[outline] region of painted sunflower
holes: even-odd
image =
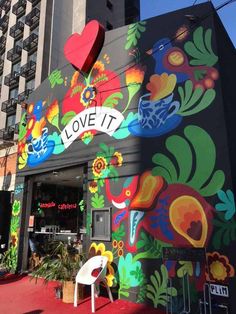
[[[94,161],[92,166],[92,170],[95,177],[100,178],[103,174],[103,170],[104,172],[107,168],[107,162],[105,158],[103,157],[97,157]]]
[[[107,267],[107,271],[106,278],[108,286],[111,287],[113,284],[113,280],[115,277],[115,273],[114,269],[112,265],[113,259],[113,253],[110,251],[106,250],[104,243],[100,243],[97,245],[96,243],[92,243],[89,249],[89,257],[97,256],[98,255],[106,256],[108,259]]]

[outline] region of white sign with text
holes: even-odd
[[[64,144],[65,148],[68,148],[72,143],[79,136],[83,133],[90,130],[95,130],[100,131],[106,133],[111,136],[118,128],[124,119],[124,116],[120,112],[115,109],[104,107],[98,106],[100,107],[94,107],[86,109],[75,116],[62,131],[61,136],[62,140]]]

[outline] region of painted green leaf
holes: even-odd
[[[187,275],[192,276],[193,274],[193,266],[192,262],[188,261],[179,261],[179,263],[181,266],[177,271],[177,276],[180,278],[184,277],[184,275],[189,274]]]
[[[76,113],[73,111],[69,111],[71,112],[68,112],[63,116],[61,120],[61,124],[65,126],[76,116]]]
[[[23,139],[25,136],[27,132],[26,123],[27,125],[27,114],[25,111],[22,115],[19,126],[19,137],[18,139],[19,141]]]
[[[225,217],[224,215],[225,220],[229,220],[234,216],[235,212],[235,206],[234,195],[232,191],[231,190],[227,190],[225,193],[223,190],[219,190],[217,194],[219,199],[221,200],[221,203],[216,204],[215,208],[216,208],[217,211],[225,212]]]
[[[121,98],[122,100],[123,98],[123,94],[121,92],[118,92],[114,93],[107,98],[105,100],[103,104],[104,107],[108,107],[112,108],[116,106]]]
[[[214,230],[212,243],[215,249],[219,249],[223,247],[224,246],[229,246],[231,242],[236,240],[236,221],[233,219],[229,220],[225,220],[225,214],[221,212],[217,212],[217,216],[213,221],[213,225],[215,226]]]
[[[161,265],[161,275],[156,269],[153,276],[152,274],[150,277],[151,284],[147,284],[147,295],[146,293],[147,298],[151,300],[152,301],[155,308],[159,305],[165,306],[167,302],[167,298],[169,298],[169,296],[177,296],[177,290],[173,287],[167,287],[168,275],[167,269],[166,269],[165,265]]]
[[[19,228],[19,218],[20,220],[19,216],[12,216],[11,220],[10,229],[10,233],[17,232],[17,231]]]
[[[77,94],[82,92],[83,86],[81,85],[76,85],[75,88],[74,86],[70,95],[70,97],[72,97]]]
[[[140,40],[141,34],[141,33],[145,32],[146,29],[145,24],[146,26],[146,21],[143,21],[132,24],[129,26],[127,40],[125,47],[126,51],[127,50],[137,45],[138,41],[139,38]]]
[[[91,197],[91,204],[93,208],[103,208],[104,206],[104,195],[98,195],[98,193],[95,193],[93,197]]]
[[[160,175],[164,177],[168,183],[183,183],[192,187],[204,196],[212,196],[220,190],[224,184],[225,178],[223,171],[219,170],[215,170],[216,152],[214,143],[208,133],[199,127],[191,125],[184,129],[185,138],[175,135],[169,137],[166,141],[166,147],[170,154],[170,157],[168,156],[160,158],[161,154],[155,154],[153,157],[153,162],[158,165],[152,169],[152,175]],[[206,151],[207,153],[207,159],[206,156]]]
[[[197,113],[205,109],[209,106],[211,105],[215,98],[216,94],[215,90],[213,89],[207,89],[205,92],[200,88],[193,89],[193,83],[189,80],[185,82],[184,88],[180,86],[178,89],[179,94],[181,102],[180,109],[178,110],[178,114],[184,116],[189,116]]]
[[[125,228],[123,222],[116,230],[112,232],[112,240],[114,240],[119,241],[123,239],[125,235]]]
[[[184,48],[187,54],[193,58],[190,62],[189,61],[190,65],[196,66],[201,65],[212,66],[216,64],[218,60],[218,58],[214,53],[211,44],[212,32],[209,28],[204,34],[202,25],[194,31],[193,36],[193,41],[189,41],[185,43]]]

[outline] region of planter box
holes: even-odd
[[[62,292],[63,296],[62,301],[65,303],[73,303],[74,301],[74,295],[75,283],[71,281],[68,281],[63,283],[63,287]],[[84,298],[84,286],[82,285],[78,285],[78,300]]]

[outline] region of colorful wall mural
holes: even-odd
[[[87,235],[90,256],[99,254],[106,255],[109,259],[107,278],[108,284],[116,290],[119,298],[127,298],[136,302],[149,302],[155,307],[165,307],[168,296],[174,297],[174,312],[178,313],[181,308],[181,297],[180,280],[185,273],[189,273],[192,300],[197,302],[206,270],[197,263],[186,261],[163,263],[162,256],[162,247],[181,247],[206,248],[209,266],[208,279],[220,283],[227,283],[235,274],[235,257],[230,248],[236,241],[235,204],[231,178],[221,87],[214,23],[212,16],[193,26],[187,23],[184,17],[188,10],[180,10],[177,18],[171,14],[141,22],[107,33],[103,50],[88,75],[75,71],[72,66],[54,70],[40,88],[35,91],[21,119],[19,138],[18,175],[24,176],[77,163],[88,162],[89,171],[87,209]],[[101,208],[112,206],[112,242],[90,242],[91,208]],[[16,199],[13,205],[12,226],[12,247],[16,246],[20,202]],[[197,16],[202,16],[210,4],[194,7]],[[167,287],[167,280],[170,275],[176,278],[172,287]]]

